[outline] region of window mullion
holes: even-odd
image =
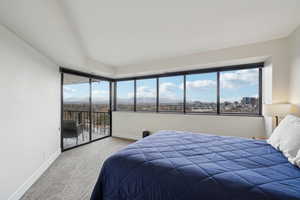
[[[117,81],[115,81],[113,85],[114,87],[113,91],[114,93],[114,100],[113,107],[114,111],[117,111]]]
[[[136,78],[134,81],[134,112],[136,112],[136,98],[137,96],[136,91],[137,93],[136,84]]]
[[[183,112],[186,113],[186,76],[185,74],[183,78],[184,78],[183,82],[184,81],[183,87],[184,91],[183,98]]]
[[[262,95],[263,97],[262,90],[262,68],[259,68],[259,115],[262,115]]]
[[[218,70],[217,75],[217,114],[220,114],[220,73]]]
[[[156,85],[157,83],[156,88],[156,112],[159,112],[159,79],[157,76],[156,81]]]

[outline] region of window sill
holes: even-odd
[[[112,111],[114,112],[131,113],[141,113],[158,114],[171,114],[188,115],[199,115],[216,116],[225,116],[238,117],[257,117],[262,118],[263,116],[263,115],[247,113],[243,114],[235,113],[223,113],[219,114],[215,113],[208,113],[194,112],[189,112],[183,113],[185,112],[169,111],[161,111],[157,112],[151,111],[135,111],[137,112],[131,111]]]

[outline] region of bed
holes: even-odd
[[[221,136],[174,131],[161,131],[134,143],[110,157],[105,161],[91,197],[92,200],[277,200],[285,199],[289,200],[300,199],[300,169],[288,162],[284,156],[265,141],[233,137]]]

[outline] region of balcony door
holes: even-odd
[[[108,80],[92,78],[88,76],[81,76],[81,75],[62,72],[62,111],[61,134],[61,142],[62,150],[66,150],[89,143],[93,141],[108,137],[111,135],[111,84]]]
[[[110,125],[111,121],[110,116],[110,82],[108,81],[102,80],[92,79],[91,85],[92,91],[91,97],[92,107],[92,112],[91,119],[92,117],[91,135],[91,139],[94,140],[101,138],[106,137],[110,135]]]

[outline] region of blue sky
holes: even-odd
[[[186,78],[186,85],[187,89],[186,93],[187,93],[186,101],[188,102],[193,101],[212,102],[216,102],[217,100],[217,73],[207,73],[205,74],[201,74],[187,75]]]
[[[78,83],[76,84],[70,84],[64,85],[64,101],[88,101],[89,95],[89,83]],[[92,100],[96,102],[99,101],[108,101],[109,99],[109,82],[105,81],[101,81],[99,82],[92,82]]]
[[[240,101],[242,97],[258,97],[258,69],[249,69],[247,70],[239,70],[222,72],[220,73],[221,101]],[[187,97],[187,101],[216,102],[216,86],[217,73],[206,73],[204,74],[195,74],[186,76]],[[165,101],[182,101],[183,97],[183,76],[175,76],[171,77],[159,78],[160,86],[160,97]],[[89,94],[89,88],[88,83],[79,83],[81,84],[65,85],[64,88],[64,99],[66,100],[87,98]],[[156,98],[156,79],[137,80],[137,97],[152,98]],[[109,94],[109,83],[105,81],[94,82],[92,86],[93,96],[93,100],[108,100]],[[118,83],[117,92],[120,99],[132,99],[134,95],[133,93],[134,89],[133,85],[133,81],[122,81]]]
[[[133,97],[134,85],[134,81],[120,81],[122,82],[118,82],[117,87],[118,85],[117,90],[118,96],[121,98],[128,98]]]
[[[237,101],[241,100],[242,97],[258,97],[258,87],[259,81],[258,83],[259,76],[258,69],[249,69],[247,70],[238,70],[234,71],[222,72],[220,75],[220,79],[221,95],[220,93],[221,102],[224,101]]]
[[[172,77],[168,77],[160,78],[159,83],[159,97],[163,100],[159,101],[163,103],[170,101],[170,100],[175,101],[183,102],[183,76],[174,76]]]

